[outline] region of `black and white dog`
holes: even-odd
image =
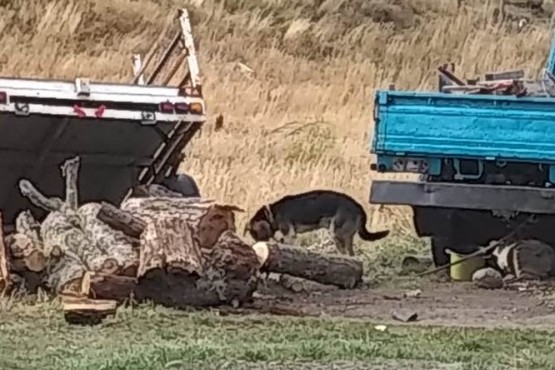
[[[389,230],[380,231],[372,233],[366,229],[367,216],[362,206],[349,196],[338,192],[326,190],[317,190],[284,197],[275,202],[261,207],[254,215],[246,225],[244,233],[248,231],[255,241],[267,241],[271,238],[275,238],[276,232],[280,231],[288,243],[298,234],[324,228],[329,230],[340,253],[354,255],[353,246],[353,239],[356,232],[363,240],[370,241],[379,240],[389,235]]]

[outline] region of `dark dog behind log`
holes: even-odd
[[[257,241],[267,241],[275,236],[276,231],[280,231],[290,244],[296,234],[323,228],[328,228],[340,253],[354,255],[353,248],[353,239],[356,232],[365,241],[374,241],[384,238],[389,235],[389,230],[371,232],[366,229],[367,216],[361,205],[352,198],[342,193],[326,190],[316,190],[299,194],[284,197],[275,202],[260,208],[254,215],[247,224],[244,232],[249,231],[252,237]]]

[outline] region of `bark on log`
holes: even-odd
[[[64,202],[59,198],[54,197],[50,198],[43,196],[29,180],[23,179],[19,183],[19,188],[21,193],[24,197],[28,198],[31,203],[36,206],[50,212],[60,210]]]
[[[67,286],[71,286],[70,291],[79,287],[81,279],[86,271],[99,272],[135,276],[138,266],[138,252],[133,244],[125,237],[123,233],[119,233],[97,219],[97,215],[100,205],[92,203],[81,207],[77,214],[84,227],[76,227],[65,214],[58,212],[51,212],[44,221],[41,228],[45,251],[50,251],[51,258],[58,258],[48,276],[48,286],[56,292],[64,290]]]
[[[6,239],[8,248],[11,258],[10,269],[20,274],[27,271],[38,272],[45,270],[47,261],[42,251],[30,237],[24,234],[16,233],[7,238]]]
[[[230,304],[237,305],[249,300],[256,288],[257,280],[256,275],[258,267],[258,260],[252,249],[229,230],[223,233],[211,250],[201,251],[197,242],[191,233],[194,229],[183,219],[171,219],[150,223],[142,237],[145,246],[152,251],[161,249],[157,244],[166,239],[160,237],[166,234],[173,234],[179,230],[179,236],[174,235],[171,237],[175,242],[186,241],[180,244],[174,244],[171,248],[161,247],[172,251],[174,257],[170,259],[180,264],[168,265],[164,259],[165,255],[154,261],[150,260],[148,269],[141,267],[142,275],[140,274],[137,290],[137,299],[142,300],[149,299],[161,304],[175,307],[192,306],[214,306],[222,304]],[[163,229],[168,226],[172,226],[170,232]]]
[[[61,165],[62,175],[65,180],[65,200],[64,205],[70,210],[76,211],[78,207],[78,193],[77,186],[78,174],[80,163],[80,157],[74,157],[74,158],[67,160]]]
[[[146,222],[135,216],[131,213],[118,208],[111,204],[106,202],[102,202],[101,207],[98,213],[97,218],[115,230],[119,230],[129,236],[138,240],[146,227]]]
[[[352,289],[362,282],[363,267],[361,262],[352,258],[344,256],[324,255],[308,251],[304,249],[283,244],[259,242],[252,247],[259,259],[260,267],[260,271],[267,271],[277,273],[283,273],[315,281],[324,284],[328,284],[337,286],[341,288]]]
[[[138,244],[122,232],[113,229],[108,225],[101,221],[97,217],[102,206],[96,203],[89,203],[80,207],[77,214],[80,216],[82,229],[92,244],[90,259],[91,271],[135,277],[136,276],[139,263],[139,257]]]
[[[201,276],[203,273],[203,263],[199,246],[194,237],[195,230],[184,220],[178,217],[161,217],[150,222],[143,233],[141,239],[141,249],[139,267],[137,275],[140,278],[152,270],[158,269],[170,272],[173,270],[180,270],[188,274],[195,276]]]
[[[15,223],[17,233],[25,235],[31,239],[34,244],[37,248],[42,249],[42,241],[40,237],[40,223],[35,220],[35,219],[29,210],[21,211],[16,218]]]
[[[9,269],[8,252],[5,244],[3,230],[2,226],[3,224],[3,218],[1,213],[0,215],[0,295],[8,291],[11,285]]]
[[[68,290],[74,292],[80,285],[81,279],[86,271],[91,269],[90,265],[83,261],[83,257],[91,253],[87,250],[91,247],[91,242],[80,228],[76,227],[62,212],[51,212],[42,223],[41,228],[41,235],[44,242],[44,248],[47,258],[49,258],[51,267],[47,277],[47,285],[54,293],[58,293]]]
[[[126,216],[132,214],[134,218],[147,222],[157,219],[163,214],[167,217],[177,217],[183,219],[195,229],[201,248],[211,248],[216,242],[225,230],[236,231],[235,218],[235,211],[243,212],[243,210],[235,206],[231,205],[218,204],[211,200],[196,198],[134,198],[126,201],[122,204],[122,209],[128,212]],[[119,223],[128,225],[124,229],[131,230],[131,219],[127,220],[120,218]],[[109,223],[115,227],[116,222]]]
[[[134,297],[137,286],[137,280],[135,277],[121,276],[91,272],[86,272],[82,280],[81,289],[81,295],[94,299],[105,299],[114,300],[121,302]]]

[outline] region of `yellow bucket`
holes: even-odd
[[[476,256],[455,265],[450,266],[450,276],[452,280],[457,281],[471,281],[473,273],[480,269],[485,267],[485,259],[481,256]],[[446,251],[450,256],[450,263],[456,262],[467,256],[459,254],[447,249]]]

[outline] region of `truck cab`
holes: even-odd
[[[521,238],[535,238],[555,246],[555,123],[555,44],[553,44],[543,76],[538,80],[526,80],[522,70],[486,74],[483,80],[478,79],[463,81],[454,74],[454,68],[447,65],[439,67],[439,92],[380,90],[375,93],[374,135],[370,145],[370,152],[376,155],[376,162],[372,164],[372,170],[381,173],[415,173],[416,180],[412,181],[375,180],[371,183],[370,204],[403,205],[412,207],[415,230],[420,237],[431,237],[433,258],[436,265],[449,263],[445,248],[461,253],[470,253],[494,240],[502,238],[535,214],[535,222],[522,229]]]
[[[36,184],[46,194],[54,196],[63,194],[64,185],[60,173],[60,165],[68,158],[79,156],[81,161],[79,184],[81,202],[104,200],[118,204],[137,186],[163,182],[174,177],[183,157],[182,150],[206,121],[205,104],[199,78],[199,70],[187,10],[179,11],[176,34],[157,60],[153,57],[162,45],[153,45],[152,51],[141,64],[140,56],[135,56],[135,64],[129,64],[135,71],[135,76],[129,84],[96,82],[81,77],[70,81],[11,78],[0,78],[0,206],[6,226],[12,226],[18,213],[29,208],[37,219],[41,219],[45,212],[28,202],[18,191],[18,182],[24,178]],[[185,76],[176,86],[169,86],[166,82],[177,76],[175,65],[186,70]],[[175,66],[164,74],[168,64]]]

